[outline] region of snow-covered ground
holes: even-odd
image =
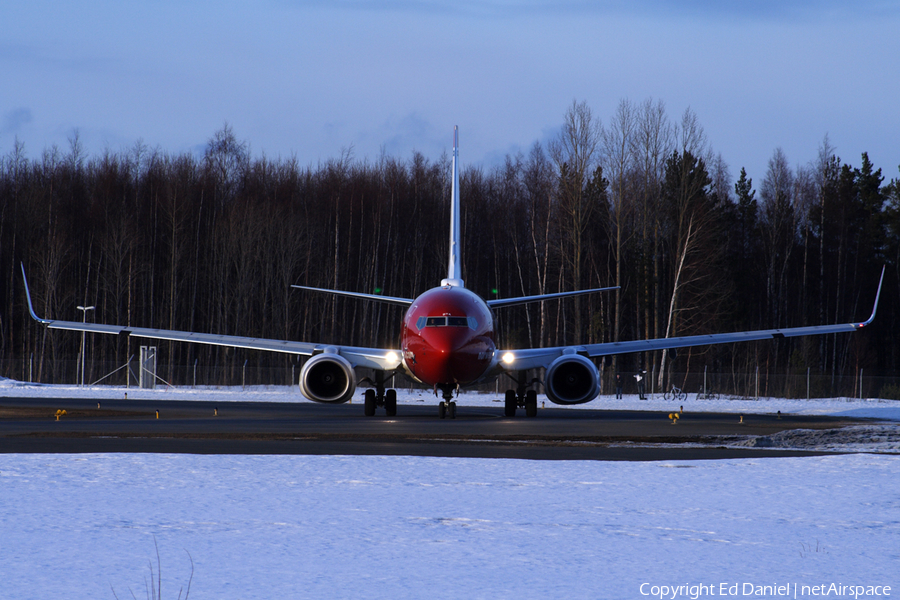
[[[176,598],[193,570],[190,599],[349,598],[620,598],[673,597],[658,586],[687,586],[677,598],[691,598],[690,586],[740,586],[797,585],[797,597],[812,597],[811,585],[891,586],[891,596],[900,595],[900,456],[858,454],[822,457],[638,463],[572,462],[406,457],[221,456],[122,454],[0,456],[0,598],[115,598],[146,597],[144,584],[157,567],[154,540],[159,546],[163,598]]]
[[[636,462],[538,461],[414,457],[232,456],[125,454],[53,455],[0,454],[0,598],[146,598],[158,543],[162,598],[183,598],[193,568],[190,598],[541,598],[872,597],[900,596],[900,455],[849,453],[835,456],[704,461]],[[896,401],[687,401],[684,409],[863,415],[898,420]],[[297,390],[131,390],[128,397],[279,401],[298,401]],[[117,398],[124,390],[21,386],[8,381],[0,385],[0,396]],[[671,401],[603,398],[584,406],[672,410]],[[462,395],[459,403],[494,404],[492,396]],[[434,402],[432,396],[403,393],[401,403]],[[897,424],[879,424],[895,432]]]

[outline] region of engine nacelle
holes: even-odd
[[[304,396],[313,401],[324,403],[344,403],[350,400],[356,389],[357,384],[355,371],[350,363],[343,357],[335,353],[325,353],[314,356],[305,363],[301,371],[299,380],[300,390]]]
[[[557,404],[577,404],[589,402],[598,396],[600,387],[600,378],[598,370],[588,358],[577,354],[566,354],[553,361],[546,371],[544,385],[547,396],[553,402]]]

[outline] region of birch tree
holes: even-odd
[[[579,289],[583,284],[585,240],[585,234],[597,206],[586,199],[585,187],[600,157],[600,147],[603,131],[601,121],[595,117],[587,104],[574,102],[565,113],[562,131],[550,144],[550,155],[556,166],[558,175],[559,209],[565,221],[565,232],[568,249],[563,256],[569,267],[573,289]],[[583,329],[580,297],[574,299],[574,343],[581,343]]]

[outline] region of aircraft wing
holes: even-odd
[[[412,299],[371,294],[326,289],[297,285],[291,285],[292,288],[348,297],[375,301],[403,306],[409,306],[413,303]]]
[[[873,322],[877,310],[884,274],[883,269],[871,315],[866,321],[840,324],[737,332],[606,343],[564,347],[556,347],[503,351],[499,352],[499,366],[508,371],[545,367],[564,354],[577,354],[591,358],[650,351],[709,345],[827,334],[858,331]]]
[[[38,317],[34,310],[23,266],[22,268],[29,311],[33,319],[50,329],[55,329],[130,336],[138,338],[186,342],[284,353],[307,356],[328,352],[339,354],[345,358],[355,367],[365,367],[383,370],[393,370],[400,367],[399,350],[332,345],[280,340],[150,328],[146,328],[46,319]]]

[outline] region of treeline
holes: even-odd
[[[792,167],[777,149],[758,185],[742,169],[736,182],[722,156],[712,153],[697,117],[688,109],[677,123],[669,118],[661,101],[624,102],[604,127],[584,102],[571,104],[557,138],[490,169],[462,165],[463,277],[469,288],[486,297],[509,297],[619,284],[620,291],[502,310],[498,316],[499,345],[507,347],[584,343],[862,320],[868,316],[882,264],[889,267],[876,325],[864,333],[697,349],[672,359],[661,353],[618,358],[618,368],[751,370],[758,365],[773,373],[805,370],[843,375],[860,368],[886,375],[898,371],[900,348],[895,338],[900,257],[900,182],[886,180],[864,154],[858,167],[841,161],[825,139],[813,164]],[[302,167],[295,159],[254,158],[227,124],[210,139],[203,156],[172,154],[139,143],[126,152],[87,156],[76,135],[65,150],[50,148],[32,160],[18,141],[0,163],[0,360],[34,358],[36,380],[53,381],[57,361],[79,357],[81,338],[75,333],[45,331],[28,317],[19,265],[23,262],[39,316],[247,336],[395,347],[402,310],[384,304],[291,290],[291,283],[413,298],[446,276],[449,225],[450,155],[355,159],[350,152],[319,165]],[[285,366],[295,357],[165,342],[159,345],[162,366],[200,364]],[[87,359],[123,364],[142,342],[91,334]]]

